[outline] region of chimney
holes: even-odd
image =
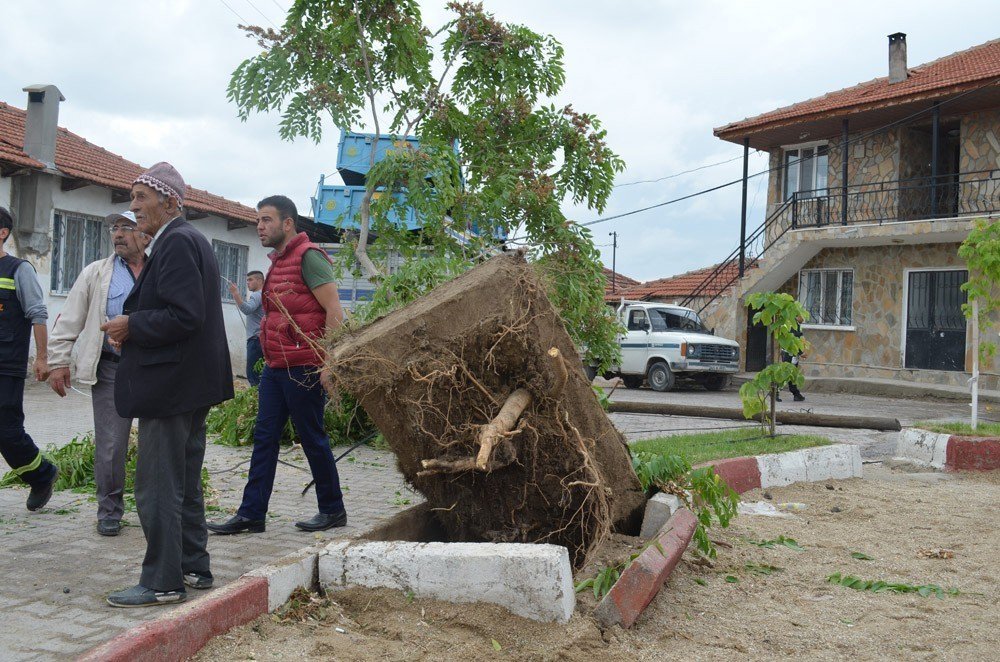
[[[22,89],[28,93],[27,113],[24,137],[24,151],[33,158],[43,163],[50,169],[55,169],[56,136],[57,137],[59,105],[65,99],[57,87],[53,85],[32,85]]]
[[[889,73],[888,80],[890,84],[905,81],[908,75],[907,70],[906,39],[906,33],[897,32],[893,34],[888,35],[889,43]]]

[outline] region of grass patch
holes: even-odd
[[[956,421],[944,422],[925,422],[917,422],[914,427],[923,429],[938,433],[944,433],[963,436],[1000,436],[1000,423],[986,422],[978,422],[977,431],[973,432],[969,423]]]
[[[774,439],[763,434],[757,426],[738,429],[694,434],[684,434],[637,441],[629,445],[633,453],[645,452],[663,455],[678,455],[693,465],[712,460],[772,453],[777,453],[830,444],[830,440],[823,437],[811,435],[777,435]]]

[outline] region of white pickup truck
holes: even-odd
[[[619,318],[628,331],[619,338],[622,355],[621,364],[605,374],[606,378],[621,377],[627,388],[640,388],[644,381],[655,391],[670,391],[678,379],[694,380],[709,390],[721,390],[730,383],[731,375],[739,371],[739,346],[737,342],[715,336],[705,327],[695,311],[680,306],[649,302],[623,300],[617,311]]]

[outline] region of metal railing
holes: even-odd
[[[737,247],[727,258],[718,264],[692,292],[683,299],[680,305],[688,307],[700,297],[707,296],[711,297],[697,310],[699,314],[720,296],[729,290],[742,276],[739,272],[740,247]],[[792,200],[784,202],[748,236],[745,243],[744,276],[747,269],[757,267],[759,260],[767,249],[774,245],[789,229],[788,225],[782,226],[780,222],[791,206]]]
[[[801,191],[793,194],[783,222],[794,229],[832,225],[877,224],[917,220],[928,220],[994,213],[1000,211],[1000,170],[991,170],[876,182],[826,190]]]
[[[756,267],[761,256],[791,229],[841,225],[883,223],[979,215],[1000,212],[1000,170],[992,170],[887,181],[821,190],[798,192],[777,207],[746,240],[745,269]],[[697,309],[700,314],[742,278],[738,270],[740,250],[738,246],[728,257],[717,265],[692,292],[682,300],[681,305],[688,307],[701,297],[710,297]]]

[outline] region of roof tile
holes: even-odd
[[[60,126],[57,133],[56,154],[56,165],[61,174],[111,188],[126,191],[130,190],[132,182],[145,168],[94,144]],[[26,112],[0,101],[0,161],[33,168],[44,168],[43,164],[25,154],[22,150]],[[244,222],[256,223],[256,211],[250,207],[208,192],[188,186],[185,195],[185,207],[190,209]]]
[[[909,69],[907,80],[889,84],[887,76],[879,78],[720,127],[713,132],[718,136],[731,136],[740,132],[748,132],[791,120],[861,107],[875,107],[954,93],[973,84],[1000,77],[1000,38]]]

